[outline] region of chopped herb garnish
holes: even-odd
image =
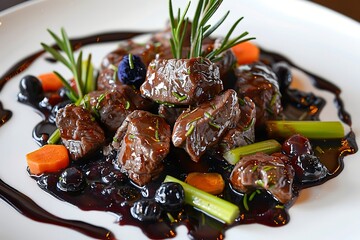
[[[181,102],[182,101],[184,101],[187,97],[187,95],[184,95],[182,96],[176,92],[172,92],[172,95],[177,98],[177,100]]]
[[[244,208],[248,211],[249,211],[248,200],[248,195],[246,194],[244,194],[243,198],[243,202]]]
[[[254,192],[252,192],[249,198],[249,201],[252,201],[257,193],[255,190]]]
[[[195,125],[194,124],[190,125],[190,126],[185,135],[187,137],[192,134],[193,130],[194,132]]]
[[[116,142],[118,142],[118,138],[117,137],[113,137],[113,141]]]
[[[127,111],[130,107],[130,102],[128,101],[126,101],[125,108]]]
[[[275,207],[275,208],[280,209],[284,209],[285,208],[284,205],[279,205],[278,203]]]
[[[134,69],[133,55],[130,53],[128,54],[129,60],[129,65],[130,69]]]
[[[164,105],[170,107],[175,107],[175,105],[171,103],[162,101],[156,100],[156,103]]]
[[[159,130],[158,132],[159,126],[159,121],[157,118],[156,122],[155,137],[156,141],[160,141],[159,134]]]
[[[96,110],[100,109],[100,104],[105,98],[105,94],[103,94],[99,95],[99,97],[97,99],[97,103],[95,109],[96,107]]]
[[[249,130],[252,126],[254,126],[256,120],[254,119],[256,118],[252,118],[249,124],[247,124],[249,125],[245,127],[244,130],[245,131]]]
[[[114,71],[113,76],[113,80],[115,81],[117,77],[118,68],[114,65],[112,64],[110,64],[109,68],[113,70]]]
[[[202,118],[203,117],[198,117],[192,120],[188,123],[187,122],[188,125],[193,123],[198,120]]]
[[[275,93],[272,97],[270,102],[270,106],[274,106],[276,102],[278,95],[278,93]]]
[[[213,116],[208,112],[206,112],[204,113],[205,117],[206,117],[210,119],[213,119]]]
[[[266,166],[262,168],[264,169],[263,170],[266,172],[277,167],[273,166]]]
[[[208,122],[209,125],[217,129],[220,129],[221,127],[221,126],[215,123],[210,121],[211,122]]]
[[[265,188],[265,185],[263,181],[259,179],[255,181],[255,184],[263,188]]]
[[[137,137],[133,134],[129,134],[128,138],[131,139],[131,140],[136,138]]]

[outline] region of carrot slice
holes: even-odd
[[[193,172],[188,174],[185,180],[186,183],[204,191],[211,194],[219,194],[223,192],[225,185],[224,181],[222,177],[219,173],[207,173]]]
[[[56,91],[60,89],[63,85],[59,77],[52,72],[48,73],[45,73],[38,76],[38,78],[40,81],[42,85],[44,91]]]
[[[232,46],[232,50],[235,56],[236,56],[237,62],[240,65],[245,64],[249,64],[259,60],[260,55],[260,51],[259,47],[258,47],[252,43],[247,41],[236,45],[233,48]]]
[[[70,161],[69,157],[68,152],[65,146],[61,145],[46,145],[34,151],[27,154],[26,157],[27,163],[30,169],[30,173],[38,175],[47,172],[56,172],[68,166]]]

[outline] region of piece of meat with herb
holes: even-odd
[[[198,162],[206,150],[217,144],[225,132],[231,128],[235,127],[240,117],[240,112],[237,95],[235,91],[230,89],[217,96],[213,99],[200,105],[194,109],[185,111],[178,118],[173,129],[172,140],[175,147],[181,147],[185,149],[193,161]]]
[[[281,95],[279,89],[277,77],[271,68],[260,62],[255,62],[255,63],[246,65],[242,65],[235,69],[235,74],[237,78],[235,86],[235,90],[237,91],[239,98],[250,97],[255,104],[256,108],[256,126],[263,126],[266,121],[270,119],[276,119],[282,111],[281,99]]]
[[[223,85],[219,73],[219,68],[213,63],[207,59],[203,58],[194,58],[190,59],[154,59],[149,65],[145,82],[141,85],[140,90],[142,95],[155,101],[161,103],[165,103],[179,105],[195,105],[211,99],[223,90]]]
[[[146,66],[154,59],[158,53],[162,51],[159,44],[154,44],[150,43],[143,45],[145,44],[140,44],[130,40],[121,43],[118,48],[111,52],[106,55],[103,59],[101,63],[101,68],[104,69],[108,68],[112,68],[112,66],[116,66],[116,68],[124,56],[129,54],[138,55]]]
[[[68,150],[70,154],[71,159],[76,160],[89,156],[96,151],[103,145],[105,141],[105,137],[104,132],[89,111],[79,106],[75,106],[74,104],[69,104],[59,110],[56,116],[56,125],[60,132],[62,142]]]
[[[230,176],[230,181],[233,188],[239,192],[246,193],[253,191],[255,189],[264,189],[271,193],[276,199],[285,204],[291,200],[293,196],[292,193],[292,187],[294,176],[294,171],[292,167],[289,163],[289,158],[285,155],[280,153],[276,153],[272,155],[268,155],[264,153],[256,153],[256,154],[243,157],[235,166]]]
[[[169,152],[170,150],[170,136],[171,138],[170,126],[166,123],[165,119],[161,117],[142,110],[135,110],[128,116],[119,128],[116,133],[113,140],[112,145],[118,151],[117,160],[122,171],[126,173],[130,179],[140,186],[143,186],[159,175],[163,168],[163,161]]]
[[[255,105],[251,99],[247,97],[243,99],[239,99],[239,107],[241,111],[240,119],[235,128],[230,129],[224,136],[221,140],[218,145],[218,149],[222,154],[234,148],[247,145],[255,142],[255,132],[256,110]]]
[[[109,132],[115,132],[125,119],[132,111],[136,109],[135,105],[133,104],[131,100],[124,91],[119,91],[115,88],[109,90],[94,91],[89,93],[84,102],[96,116],[98,116],[100,120],[104,125]]]

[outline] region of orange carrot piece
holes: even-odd
[[[236,56],[237,62],[240,65],[245,64],[249,64],[259,60],[260,55],[260,51],[259,47],[258,47],[252,43],[247,41],[236,45],[233,48],[232,46],[232,50],[235,56]]]
[[[38,76],[38,78],[40,81],[42,85],[44,91],[56,91],[60,89],[63,85],[59,77],[52,72],[48,73],[45,73]]]
[[[46,145],[34,151],[27,154],[26,157],[27,163],[30,169],[30,173],[38,175],[47,172],[55,172],[68,166],[70,162],[69,155],[67,150],[65,146],[61,145]]]
[[[219,173],[207,173],[193,172],[188,174],[185,180],[186,183],[204,191],[214,195],[222,193],[224,189],[225,185],[224,181],[222,177]]]

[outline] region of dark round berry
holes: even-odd
[[[141,60],[139,56],[135,55],[125,55],[118,65],[118,77],[120,81],[124,84],[130,85],[134,85],[135,87],[139,88],[142,83],[144,82],[146,75],[146,71],[147,71],[146,67],[142,61]]]
[[[141,195],[141,193],[135,188],[130,186],[124,185],[126,186],[121,187],[118,193],[122,197],[127,201],[128,201],[132,202],[137,200],[140,199]]]
[[[304,183],[307,182],[311,182],[319,180],[323,178],[328,174],[328,170],[321,162],[319,158],[314,155],[308,154],[301,154],[297,159],[296,166],[294,166],[296,176],[300,181]]]
[[[65,169],[61,174],[58,181],[57,186],[61,191],[70,192],[75,192],[80,191],[84,189],[86,184],[85,179],[81,171],[80,171],[74,167],[70,167],[70,168]]]
[[[30,75],[25,75],[20,81],[20,86],[19,84],[20,92],[18,98],[20,102],[26,102],[24,101],[35,102],[39,102],[44,98],[44,94],[41,82],[40,83],[39,79],[34,76]]]
[[[140,221],[156,221],[160,218],[161,212],[161,208],[158,203],[157,203],[152,200],[147,199],[143,199],[134,203],[130,210],[132,216]]]
[[[166,183],[162,183],[160,187],[157,190],[155,194],[155,201],[159,203],[165,210],[170,211],[177,211],[181,209],[184,203],[185,195],[184,189],[183,188],[179,183],[167,182]]]
[[[303,154],[311,154],[313,153],[311,144],[309,140],[305,137],[301,135],[297,134],[292,136],[285,141],[282,146],[282,149],[286,155],[291,156],[289,157],[295,156],[299,156]]]

